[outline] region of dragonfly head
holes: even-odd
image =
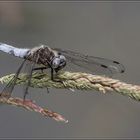
[[[64,56],[60,54],[59,55],[54,57],[52,61],[52,67],[55,71],[56,72],[57,72],[66,66],[66,60],[65,56]]]

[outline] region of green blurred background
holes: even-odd
[[[81,53],[113,59],[117,60],[125,65],[127,73],[113,77],[129,83],[138,84],[140,83],[140,73],[139,75],[140,65],[139,61],[140,43],[140,2],[56,2],[0,2],[0,41],[18,47],[25,47],[31,48],[41,43],[43,44],[47,44],[52,47],[64,48],[81,52]],[[47,94],[47,89],[35,89],[31,88],[30,90],[31,94],[27,97],[36,101],[40,105],[44,106],[65,116],[69,120],[69,124],[59,123],[49,118],[44,118],[39,114],[22,109],[6,105],[1,105],[0,110],[0,137],[7,138],[26,138],[95,138],[126,138],[130,137],[136,138],[140,137],[140,124],[139,120],[140,116],[140,103],[118,94],[114,92],[105,94],[94,91],[77,91],[73,92],[68,90],[50,89],[50,94]],[[0,52],[0,72],[1,76],[15,72],[22,60]],[[22,91],[22,87],[16,87],[12,96],[23,96]]]

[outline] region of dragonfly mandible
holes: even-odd
[[[10,45],[2,43],[0,43],[0,51],[2,51],[9,54],[23,59],[23,61],[17,71],[15,75],[12,79],[4,88],[0,94],[1,96],[5,96],[8,98],[10,97],[13,90],[15,86],[16,82],[21,70],[25,64],[26,61],[33,62],[31,63],[30,64],[30,69],[28,72],[28,82],[25,88],[24,95],[24,101],[27,94],[28,94],[28,90],[30,83],[33,71],[36,70],[42,70],[50,68],[51,70],[51,79],[54,80],[54,72],[56,73],[62,69],[67,65],[70,65],[71,63],[81,68],[83,68],[93,73],[96,69],[96,71],[101,70],[101,74],[103,74],[106,72],[108,72],[110,74],[124,73],[125,69],[123,65],[117,61],[112,60],[104,58],[92,56],[85,55],[74,51],[57,48],[50,48],[49,46],[42,44],[38,46],[31,49],[27,48],[20,48],[14,47]],[[39,67],[35,67],[36,63]]]

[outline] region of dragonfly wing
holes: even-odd
[[[4,88],[0,94],[0,96],[5,96],[3,97],[9,98],[10,97],[15,85],[19,74],[22,68],[26,61],[26,59],[25,59],[20,66],[14,76]]]
[[[65,50],[57,48],[53,49],[63,54],[69,62],[73,63],[73,64],[83,68],[93,73],[94,73],[94,72],[99,74],[110,75],[108,76],[119,73],[123,73],[125,70],[124,66],[120,63],[116,61],[108,59],[97,57],[85,55],[80,53],[69,50]]]
[[[0,94],[0,96],[3,96],[7,98],[8,99],[11,95],[14,88],[19,75],[21,70],[22,70],[22,69],[24,65],[26,61],[27,63],[27,61],[30,56],[30,53],[23,61],[17,71],[13,77],[9,82],[4,88]]]
[[[111,70],[113,74],[118,73],[124,73],[125,72],[125,68],[124,65],[117,61],[104,58],[91,56],[87,56],[90,61],[93,62],[91,61],[95,62],[94,61],[99,64],[100,64],[102,68],[103,67],[107,68]]]
[[[32,74],[35,67],[35,65],[37,62],[39,58],[38,54],[37,53],[34,57],[32,62],[29,62],[27,63],[25,68],[26,72],[25,73],[27,74],[27,78],[28,80],[23,87],[23,91],[24,90],[23,92],[24,96],[24,100],[27,94],[28,94],[28,90],[31,83]]]

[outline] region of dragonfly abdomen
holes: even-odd
[[[13,46],[2,43],[0,43],[0,51],[2,51],[11,55],[13,55],[17,57],[24,58],[27,54],[30,49],[20,48],[13,47]]]

